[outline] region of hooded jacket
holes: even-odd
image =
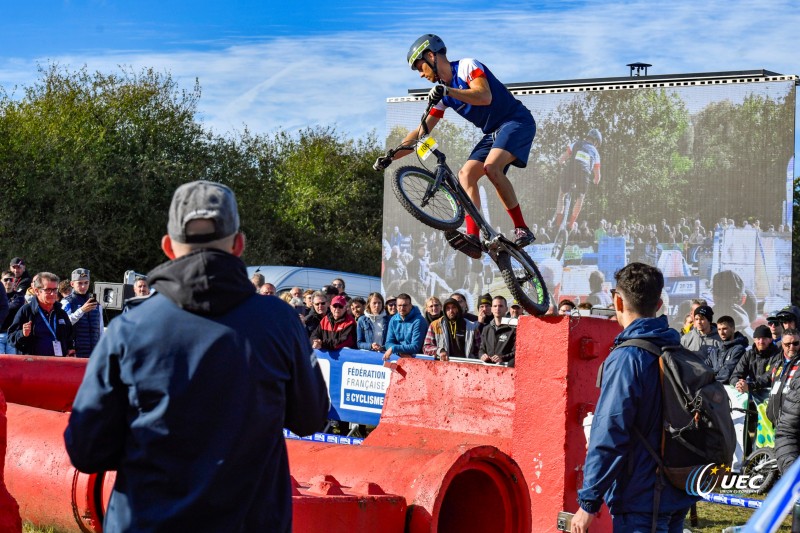
[[[480,345],[480,332],[479,323],[464,319],[462,310],[459,303],[454,299],[449,299],[444,302],[443,307],[446,311],[448,305],[454,305],[457,309],[456,319],[451,321],[445,313],[442,317],[433,321],[428,328],[423,347],[423,354],[438,358],[439,352],[444,351],[451,357],[457,356],[451,349],[451,334],[448,329],[453,326],[460,330],[463,323],[463,355],[457,354],[467,358],[478,358],[478,349]]]
[[[612,515],[627,513],[653,513],[654,491],[657,464],[633,430],[636,426],[653,449],[660,449],[662,410],[658,358],[645,350],[632,346],[626,346],[612,351],[604,363],[601,389],[593,419],[590,440],[583,472],[583,487],[578,493],[580,506],[587,512],[596,513],[605,499]],[[644,339],[660,347],[679,344],[679,334],[669,327],[666,316],[655,318],[640,318],[635,320],[616,337],[614,346],[631,339]],[[661,494],[659,512],[664,513],[688,509],[697,499],[675,488],[666,480]]]
[[[714,370],[717,381],[726,384],[730,381],[731,375],[748,346],[748,341],[746,337],[737,331],[731,339],[727,341],[722,341],[722,348],[718,350],[708,350],[704,363]]]
[[[386,350],[391,349],[395,355],[405,354],[412,355],[421,354],[427,329],[427,322],[416,306],[412,306],[410,311],[405,318],[398,312],[392,316],[389,322],[385,345]]]
[[[723,349],[723,343],[717,332],[716,324],[712,324],[710,334],[704,335],[698,330],[693,328],[680,339],[680,344],[689,350],[697,353],[704,360],[710,357],[716,357],[715,353]]]
[[[158,291],[112,321],[89,360],[82,385],[77,394],[64,439],[72,463],[82,472],[118,471],[104,523],[106,533],[173,531],[290,531],[292,518],[289,468],[282,428],[304,436],[323,428],[329,409],[327,390],[309,342],[295,310],[280,299],[256,295],[243,263],[236,256],[212,249],[201,249],[157,267],[147,276]]]

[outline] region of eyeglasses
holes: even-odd
[[[782,344],[785,346],[790,346],[795,347],[799,345],[800,345],[800,341],[794,341],[792,342],[787,342]]]
[[[334,287],[343,287],[343,284],[339,283],[332,283],[331,285]]]
[[[322,306],[327,304],[327,302],[314,302],[313,305],[316,306]]]
[[[56,288],[39,288],[38,291],[41,291],[47,294],[54,294],[59,290]]]
[[[335,304],[330,307],[332,307],[336,309],[343,309],[344,307],[343,305],[339,304]]]
[[[611,289],[610,292],[612,298],[614,298],[614,297],[617,293],[616,289]]]
[[[14,280],[14,278],[4,278],[3,277],[2,282],[13,282]]]
[[[395,307],[396,305],[396,303],[394,302],[390,302],[392,303],[387,303],[386,306],[389,307]]]
[[[768,321],[768,325],[771,327],[777,326],[782,324],[778,321]]]

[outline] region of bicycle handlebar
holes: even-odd
[[[423,136],[431,133],[427,126],[426,120],[430,112],[433,107],[433,103],[429,100],[420,120],[420,127],[423,132]],[[413,144],[402,144],[394,148],[387,150],[386,155],[388,157],[393,157],[397,153],[404,150],[413,151],[419,139],[419,136],[416,141],[413,141]]]

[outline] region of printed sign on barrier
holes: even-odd
[[[342,366],[341,395],[341,401],[340,405],[344,408],[380,414],[383,406],[385,394],[390,382],[390,370],[384,367],[368,364],[345,362]]]

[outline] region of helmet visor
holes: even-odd
[[[425,50],[429,48],[430,44],[430,40],[426,40],[423,42],[413,50],[411,52],[408,57],[408,61],[409,65],[412,70],[417,70],[415,66],[416,60],[420,58]]]

